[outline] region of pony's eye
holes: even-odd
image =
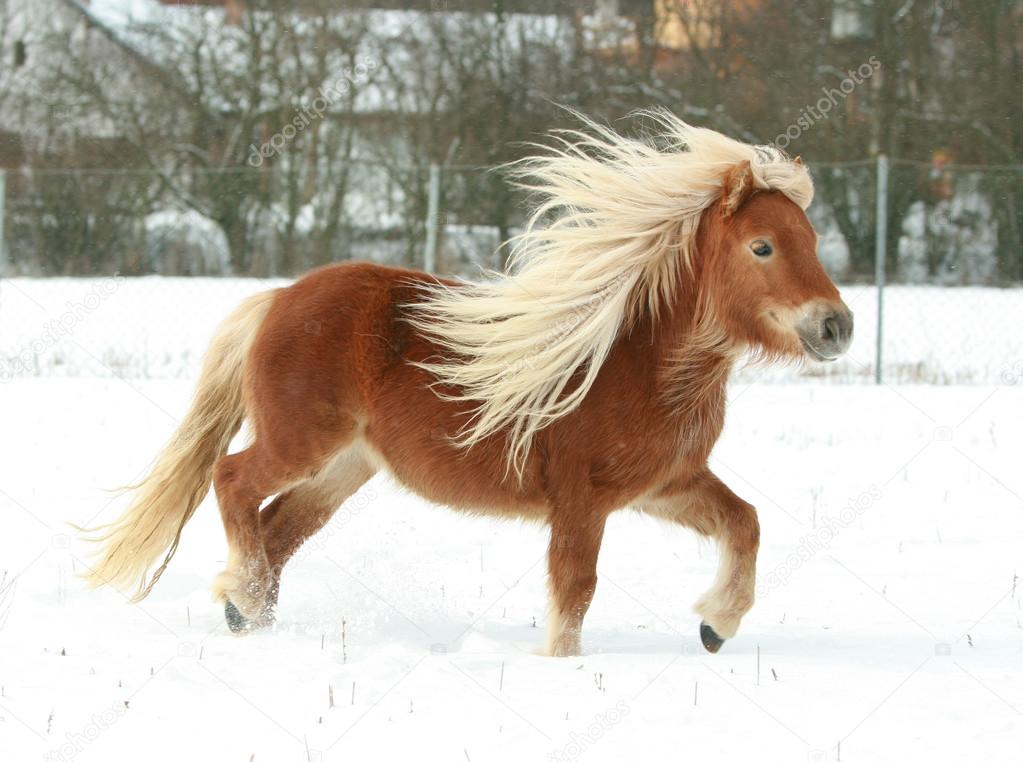
[[[758,257],[769,257],[773,252],[773,248],[769,242],[762,240],[755,240],[750,246],[751,251]]]

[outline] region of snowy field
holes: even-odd
[[[50,376],[121,377],[129,379],[194,377],[215,325],[245,296],[288,281],[204,278],[116,277],[91,279],[8,279],[0,282],[0,383],[13,377]],[[1023,375],[1023,334],[1016,327],[1023,310],[1023,289],[892,286],[884,291],[885,322],[884,363],[886,378],[894,382],[993,384],[1011,382]],[[872,381],[876,354],[876,288],[853,286],[842,289],[844,299],[855,313],[856,329],[851,353],[837,363],[795,370],[747,370],[740,378],[753,382],[788,382],[805,376],[824,376],[839,380]]]
[[[223,532],[212,498],[200,507],[169,570],[146,603],[131,607],[114,591],[87,592],[75,577],[89,553],[66,524],[113,519],[125,504],[104,490],[137,478],[166,439],[190,400],[195,365],[213,325],[242,296],[266,283],[150,279],[117,282],[85,304],[98,281],[13,281],[0,286],[0,354],[9,359],[34,346],[35,366],[11,366],[0,384],[0,516],[0,760],[203,760],[254,762],[337,760],[604,760],[673,758],[795,761],[1016,760],[1023,745],[1023,538],[1023,384],[1017,385],[1019,291],[907,290],[889,294],[888,302],[945,308],[932,322],[901,317],[921,345],[892,362],[926,363],[957,384],[871,386],[776,375],[734,383],[726,428],[711,465],[736,492],[759,507],[762,529],[757,602],[736,637],[714,657],[702,651],[691,606],[713,578],[717,553],[688,532],[627,511],[612,517],[600,561],[598,591],[584,630],[584,657],[555,660],[533,655],[544,639],[546,532],[538,527],[463,516],[423,503],[380,476],[364,486],[285,571],[277,628],[239,638],[229,634],[207,588],[226,558]],[[859,319],[858,352],[869,362],[869,292],[846,294]],[[48,345],[41,332],[63,321],[69,332]]]

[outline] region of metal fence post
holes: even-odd
[[[436,260],[438,236],[438,226],[440,186],[440,167],[435,163],[431,163],[429,170],[428,205],[426,224],[426,238],[424,252],[424,270],[429,273],[433,273],[436,268]]]
[[[877,159],[876,205],[875,278],[877,293],[875,383],[879,385],[883,383],[884,290],[886,277],[886,259],[888,212],[888,196],[889,166],[888,157],[884,154],[878,154]]]
[[[4,241],[5,200],[6,188],[6,170],[0,168],[0,277],[6,277],[8,270],[8,266]]]

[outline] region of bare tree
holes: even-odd
[[[240,18],[206,9],[161,8],[155,17],[124,21],[120,28],[103,30],[130,53],[131,72],[115,71],[120,62],[95,57],[89,48],[67,44],[70,53],[53,77],[88,114],[99,115],[113,124],[138,161],[159,179],[159,191],[181,208],[195,210],[221,225],[229,245],[233,272],[291,272],[336,257],[331,242],[337,238],[353,147],[354,112],[357,94],[372,72],[360,52],[363,30],[360,13],[339,14],[329,2],[304,4],[300,13],[279,11],[268,1],[252,3]]]
[[[443,167],[443,209],[452,223],[485,227],[503,240],[522,222],[522,200],[499,175],[482,169],[521,157],[526,143],[552,128],[573,124],[563,104],[612,122],[637,107],[664,106],[686,118],[753,142],[773,142],[816,163],[870,158],[883,151],[898,162],[890,197],[892,219],[900,220],[914,204],[940,205],[944,186],[931,178],[943,162],[1015,164],[1023,161],[1023,121],[1016,91],[1021,74],[1023,6],[1016,0],[620,0],[582,9],[560,3],[526,14],[521,3],[430,4],[431,10],[384,11],[362,1],[340,11],[331,0],[304,0],[297,10],[273,0],[252,0],[240,16],[213,9],[151,4],[157,14],[132,20],[93,19],[84,34],[76,25],[56,25],[49,47],[56,53],[33,71],[47,80],[28,97],[6,97],[3,114],[30,107],[32,165],[131,167],[149,172],[156,182],[118,183],[120,194],[98,180],[49,186],[40,198],[83,210],[59,225],[72,251],[133,235],[129,222],[162,205],[197,211],[220,225],[229,243],[231,269],[237,273],[290,273],[350,255],[399,256],[409,265],[421,262],[430,163]],[[873,270],[873,178],[868,169],[818,173],[820,194],[850,247],[850,272],[865,277]],[[1000,270],[1010,278],[1023,275],[1019,174],[1006,173],[981,192],[991,199],[998,228]],[[893,223],[886,246],[894,273],[902,229]],[[71,267],[78,271],[91,259],[85,250]],[[118,220],[119,227],[102,230],[99,220]]]

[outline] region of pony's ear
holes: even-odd
[[[748,200],[755,190],[753,172],[749,161],[745,160],[735,166],[726,173],[723,183],[722,204],[722,212],[725,217],[731,216]]]

